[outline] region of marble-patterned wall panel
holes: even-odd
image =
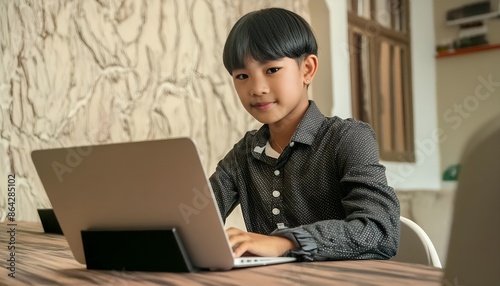
[[[38,220],[36,208],[50,207],[50,203],[33,167],[30,156],[31,151],[37,149],[147,140],[184,136],[190,136],[197,142],[207,174],[212,173],[216,164],[247,130],[257,128],[260,124],[251,118],[242,107],[234,91],[231,78],[223,67],[221,56],[225,37],[236,20],[249,11],[272,6],[286,7],[308,18],[307,0],[262,0],[258,1],[230,0],[18,0],[0,2],[0,221],[5,220],[7,213],[7,178],[10,173],[16,175],[16,220]]]

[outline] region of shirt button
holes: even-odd
[[[276,190],[274,191],[272,192],[274,193],[272,193],[274,197],[279,197],[280,196],[280,192]]]
[[[294,142],[292,142],[288,145],[291,147],[295,146],[294,145]]]
[[[280,214],[280,210],[278,208],[274,208],[272,211],[273,214],[276,215]]]
[[[275,170],[274,173],[277,177],[280,173],[280,171],[279,170]]]

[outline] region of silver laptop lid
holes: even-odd
[[[80,231],[91,229],[147,229],[176,228],[184,245],[193,265],[200,268],[221,269],[233,268],[234,260],[212,191],[210,184],[203,169],[195,144],[188,137],[162,140],[77,147],[32,151],[32,159],[59,222],[75,258],[79,263],[85,263],[85,259]]]

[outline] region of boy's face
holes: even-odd
[[[281,59],[264,62],[258,62],[251,58],[245,60],[245,68],[234,70],[232,74],[234,85],[240,100],[247,111],[256,119],[262,123],[269,124],[277,123],[284,120],[291,119],[296,116],[300,118],[308,106],[307,85],[305,84],[309,79],[305,78],[304,61],[299,66],[296,60],[286,57]]]

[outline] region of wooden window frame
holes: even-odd
[[[351,2],[352,12],[348,11],[348,25],[349,51],[351,67],[351,92],[353,117],[362,120],[359,111],[360,101],[358,93],[359,80],[358,75],[362,72],[355,67],[358,63],[357,58],[357,47],[355,43],[355,34],[364,35],[368,40],[368,57],[370,82],[368,88],[370,89],[371,115],[371,124],[376,134],[379,147],[380,158],[385,161],[406,162],[415,162],[412,92],[411,57],[411,32],[409,22],[409,0],[401,0],[401,5],[404,17],[400,19],[401,31],[386,27],[376,21],[376,0],[370,0],[370,6],[371,12],[370,19],[359,16],[354,12],[357,11],[357,1],[347,0]],[[402,112],[404,118],[403,133],[401,138],[404,142],[403,150],[397,150],[394,148],[397,135],[394,130],[396,123],[393,119],[391,122],[391,146],[390,151],[386,149],[383,141],[381,120],[382,116],[381,107],[383,103],[380,88],[379,73],[380,59],[378,56],[383,42],[394,44],[404,48],[405,52],[401,60],[403,66],[402,71],[402,96],[400,99],[403,105]],[[391,17],[391,27],[395,27],[395,17]],[[390,118],[395,118],[395,111],[391,110]],[[373,33],[369,28],[376,28],[376,33]],[[392,89],[389,96],[395,96]],[[389,68],[392,70],[395,67],[391,64]],[[391,88],[395,87],[391,82]],[[389,57],[392,62],[393,56]],[[394,104],[390,105],[394,108]]]

